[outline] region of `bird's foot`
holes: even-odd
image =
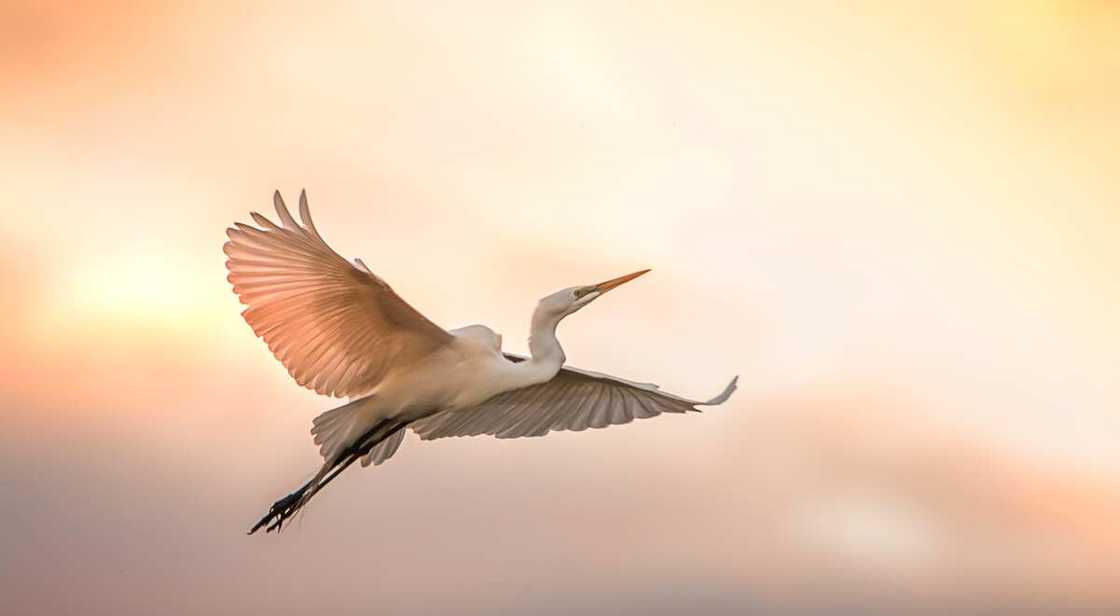
[[[282,529],[283,522],[291,517],[303,504],[303,498],[306,488],[302,488],[274,502],[268,511],[251,529],[247,534],[253,534],[262,527],[266,527],[266,532],[278,531]]]

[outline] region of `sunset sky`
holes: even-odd
[[[0,253],[3,367],[0,371],[0,600],[12,614],[503,613],[906,613],[1120,608],[1120,176],[1120,5],[1104,1],[687,3],[628,6],[602,3],[194,3],[190,8],[127,2],[16,2],[0,7]],[[563,323],[559,333],[570,363],[707,399],[738,373],[741,388],[728,403],[700,415],[666,417],[607,430],[512,441],[477,438],[421,443],[412,435],[386,466],[346,472],[283,536],[242,536],[256,516],[318,467],[310,418],[340,403],[298,388],[245,323],[225,277],[224,229],[253,210],[268,213],[274,188],[293,199],[306,187],[319,231],[340,254],[360,258],[430,319],[447,328],[483,322],[503,334],[507,351],[525,352],[529,313],[542,295],[648,267],[654,271]]]

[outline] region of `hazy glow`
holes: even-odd
[[[904,611],[918,604],[934,611],[1105,610],[1120,603],[1113,577],[1120,568],[1120,319],[1120,156],[1119,9],[1108,2],[863,3],[803,3],[646,6],[380,3],[202,5],[7,2],[1,13],[0,96],[0,167],[6,171],[0,222],[2,389],[0,596],[20,613],[253,613],[364,606],[387,613],[698,612]],[[246,541],[238,535],[260,509],[317,465],[307,425],[330,402],[298,389],[239,318],[240,306],[224,281],[223,228],[265,208],[275,187],[293,195],[307,187],[319,229],[342,254],[361,257],[434,321],[449,327],[484,321],[520,352],[534,300],[559,288],[651,267],[652,273],[565,322],[560,335],[572,363],[704,397],[739,372],[740,392],[715,413],[527,442],[461,441],[406,445],[388,465],[343,478],[281,541]]]
[[[867,499],[848,498],[825,504],[817,509],[807,512],[803,521],[806,545],[816,545],[845,559],[855,568],[867,567],[893,571],[929,564],[938,541],[928,523],[913,512],[889,502],[881,502],[875,498]]]

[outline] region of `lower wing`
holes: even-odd
[[[456,436],[491,435],[500,438],[542,436],[551,431],[571,430],[576,431],[627,423],[635,419],[652,417],[665,413],[682,413],[701,410],[695,407],[721,404],[728,399],[737,386],[736,376],[718,396],[706,401],[691,400],[662,391],[654,384],[634,382],[603,374],[564,366],[551,381],[500,394],[473,408],[440,412],[412,423],[411,428],[424,440]],[[517,362],[526,360],[523,356],[506,354],[507,359]]]

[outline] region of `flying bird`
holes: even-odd
[[[528,357],[501,351],[501,336],[482,324],[445,331],[411,306],[359,259],[349,262],[326,244],[311,218],[305,191],[299,195],[300,223],[293,219],[278,191],[273,195],[279,225],[254,211],[250,215],[259,227],[236,222],[227,232],[228,279],[245,308],[241,315],[298,384],[324,395],[349,398],[349,402],[315,417],[310,431],[324,461],[319,471],[301,487],[275,502],[249,532],[277,530],[341,472],[360,459],[362,466],[381,464],[396,453],[408,428],[424,440],[483,434],[504,438],[542,436],[551,431],[601,428],[668,413],[682,413],[726,401],[736,387],[736,376],[717,397],[702,402],[660,391],[656,385],[631,381],[565,365],[566,356],[555,334],[559,322],[617,287],[651,271],[643,270],[596,284],[565,288],[541,299],[532,314]]]

